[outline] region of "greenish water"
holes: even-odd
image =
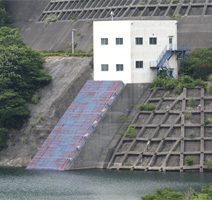
[[[139,200],[141,195],[142,195],[154,192],[156,188],[171,187],[176,190],[185,191],[190,187],[199,190],[202,185],[208,186],[212,181],[212,173],[179,173],[175,172],[163,173],[156,172],[126,171],[91,170],[69,171],[57,172],[59,171],[29,171],[22,168],[0,168],[0,199],[11,200],[25,200],[23,199],[32,200],[99,200]]]

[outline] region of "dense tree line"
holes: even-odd
[[[191,188],[185,193],[185,195],[184,196],[182,192],[175,192],[170,188],[156,189],[156,192],[154,193],[149,194],[141,197],[141,200],[211,200],[212,198],[212,185],[211,185],[208,187],[203,186],[201,189],[201,192],[197,192]]]
[[[24,120],[29,116],[29,112],[25,102],[30,102],[33,95],[37,89],[47,84],[51,80],[51,76],[45,74],[46,70],[42,67],[44,62],[40,53],[26,46],[18,32],[18,29],[13,29],[6,27],[1,27],[0,30],[0,150],[6,146],[6,140],[8,132],[11,128],[16,128],[21,125]]]
[[[198,48],[194,50],[191,54],[190,58],[187,59],[180,71],[181,74],[188,75],[195,79],[199,79],[200,78],[203,80],[207,80],[209,75],[212,74],[212,44],[211,42],[211,46],[207,48]]]
[[[10,18],[7,13],[4,6],[3,1],[4,0],[0,0],[0,27],[5,25],[6,23],[10,22]]]

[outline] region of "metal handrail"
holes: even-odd
[[[190,51],[190,45],[182,45],[176,44],[173,44],[169,45],[167,47],[167,44],[164,48],[156,61],[152,61],[148,62],[150,63],[150,67],[157,67],[163,57],[167,51]]]

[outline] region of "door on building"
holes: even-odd
[[[169,49],[172,50],[173,48],[173,36],[169,36]]]

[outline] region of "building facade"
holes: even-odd
[[[156,76],[156,66],[159,59],[165,49],[173,48],[177,43],[177,20],[159,20],[155,21],[151,20],[145,20],[143,21],[95,21],[93,26],[94,58],[94,80],[121,80],[125,83],[150,83]],[[177,62],[176,55],[172,55],[165,65],[172,70],[174,77],[177,77]]]

